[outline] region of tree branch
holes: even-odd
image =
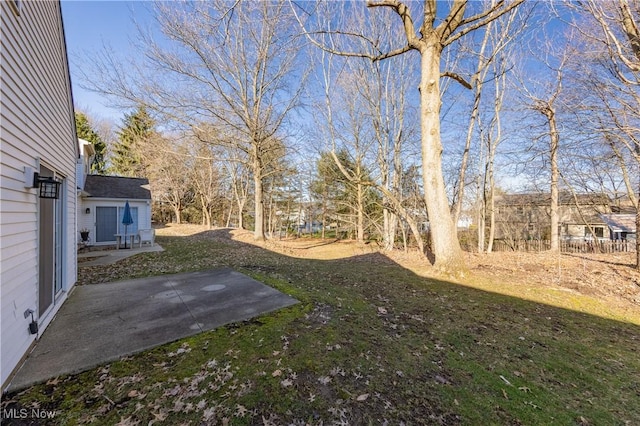
[[[439,36],[439,40],[445,40],[459,27],[465,23],[463,19],[466,8],[467,0],[455,0],[452,6],[448,15],[445,20],[437,26],[436,31]]]
[[[371,8],[378,7],[390,7],[398,14],[402,21],[409,48],[416,49],[420,49],[421,39],[416,35],[412,17],[411,16],[409,9],[405,4],[395,0],[383,0],[381,1],[367,1],[367,7]]]
[[[499,9],[504,5],[504,1],[501,1],[493,7],[482,13],[466,19],[462,21],[461,26],[475,22],[475,24],[467,26],[457,33],[442,41],[443,46],[447,46],[465,35],[488,24],[490,22],[511,11],[524,2],[524,0],[514,0],[512,3],[500,10]]]
[[[459,83],[463,86],[468,89],[472,89],[472,85],[463,78],[463,77],[456,73],[446,71],[448,72],[445,72],[441,73],[441,77],[447,77],[451,78]]]

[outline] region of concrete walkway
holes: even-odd
[[[227,268],[217,270],[169,275],[101,284],[79,286],[74,290],[39,340],[36,346],[10,384],[8,391],[16,391],[57,376],[85,371],[98,365],[166,343],[218,327],[225,324],[244,320],[297,303],[294,299],[245,275]]]
[[[126,249],[112,250],[96,250],[82,253],[78,253],[78,267],[97,266],[111,264],[131,256],[142,253],[155,252],[161,252],[165,250],[157,243],[152,246],[135,247]]]

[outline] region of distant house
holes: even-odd
[[[496,240],[529,240],[533,239],[550,240],[550,193],[538,193],[536,194],[510,194],[497,197],[496,202]],[[577,194],[575,198],[570,192],[559,193],[558,209],[559,213],[559,234],[561,239],[570,240],[582,240],[592,238],[590,227],[598,239],[609,239],[608,225],[600,215],[611,212],[611,202],[607,194]]]
[[[116,234],[125,234],[125,229],[122,220],[125,204],[128,200],[134,224],[127,226],[126,233],[130,235],[135,235],[139,229],[151,229],[151,193],[148,179],[97,175],[87,175],[81,195],[78,222],[79,229],[89,229],[90,245],[111,245],[116,243]]]
[[[0,382],[5,389],[13,372],[59,309],[77,280],[76,213],[76,164],[79,157],[67,55],[59,1],[24,1],[10,0],[0,2],[0,62],[2,70],[0,74],[0,152],[1,198],[0,232],[1,246],[0,273],[1,351]]]

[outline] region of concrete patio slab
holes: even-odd
[[[16,391],[61,375],[81,372],[111,361],[226,324],[244,320],[297,303],[298,301],[241,273],[227,268],[217,270],[161,276],[101,284],[80,286],[75,289],[41,337],[33,350],[10,384],[8,390]]]

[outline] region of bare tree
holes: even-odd
[[[496,191],[495,184],[495,160],[498,147],[503,138],[502,133],[501,116],[506,88],[507,64],[506,58],[504,56],[494,63],[494,94],[493,113],[487,130],[480,133],[485,136],[486,150],[486,159],[485,174],[482,195],[482,202],[484,210],[488,211],[489,217],[489,231],[487,245],[487,253],[492,252],[496,226],[495,196]],[[483,222],[482,229],[485,226]]]
[[[112,52],[106,51],[93,60],[92,74],[85,74],[85,85],[128,102],[139,102],[165,116],[170,121],[189,128],[203,141],[212,136],[211,144],[223,141],[243,152],[249,162],[254,184],[255,239],[264,239],[263,182],[267,174],[273,171],[270,162],[277,160],[277,155],[282,154],[283,129],[292,110],[297,106],[304,76],[304,72],[298,61],[300,51],[290,11],[283,0],[278,2],[156,2],[155,17],[163,36],[158,42],[158,34],[141,32],[140,57],[144,59],[143,64],[129,59],[126,66]],[[229,138],[220,138],[217,131],[222,127]],[[209,132],[212,124],[217,128],[215,133]]]
[[[393,81],[394,71],[393,63],[382,65],[368,61],[337,63],[335,57],[323,54],[318,62],[322,64],[323,79],[322,83],[325,97],[324,112],[318,126],[327,130],[324,136],[329,142],[328,149],[338,169],[352,190],[354,197],[352,207],[355,213],[354,225],[358,241],[364,241],[366,211],[372,186],[383,195],[383,226],[376,226],[376,222],[367,222],[381,229],[385,248],[393,248],[396,230],[397,217],[401,216],[411,229],[418,245],[420,252],[424,253],[424,246],[416,220],[402,204],[401,184],[404,152],[403,146],[408,138],[414,133],[409,124],[405,124],[407,112],[406,97],[407,92],[406,81]]]
[[[568,41],[564,50],[558,52],[553,48],[551,38],[547,37],[545,46],[543,50],[544,57],[539,59],[541,66],[548,70],[549,74],[540,81],[530,79],[526,82],[523,74],[520,78],[520,88],[525,97],[528,108],[543,116],[547,130],[544,137],[548,137],[547,151],[543,155],[548,159],[550,178],[549,182],[550,194],[550,251],[559,251],[559,212],[558,208],[559,192],[559,179],[560,175],[559,166],[560,133],[558,127],[558,107],[561,102],[560,98],[563,93],[563,80],[567,63],[574,52]]]
[[[157,199],[170,206],[173,211],[175,223],[182,224],[182,213],[184,208],[193,201],[194,194],[190,177],[193,169],[193,157],[184,144],[177,144],[167,138],[156,137],[153,142],[153,149],[149,146],[145,159],[152,192]]]
[[[451,216],[442,170],[442,144],[440,134],[440,117],[441,103],[440,78],[444,75],[455,79],[469,86],[462,78],[451,72],[442,73],[440,69],[443,50],[457,40],[516,8],[523,0],[518,0],[508,3],[500,2],[468,17],[464,17],[469,2],[465,0],[454,0],[446,13],[437,13],[437,7],[444,5],[434,0],[424,0],[421,18],[421,25],[416,27],[412,12],[407,4],[395,0],[367,1],[367,7],[390,9],[398,16],[406,38],[406,43],[383,52],[378,50],[379,42],[374,39],[369,39],[370,47],[368,51],[347,51],[336,45],[327,45],[318,40],[308,31],[309,39],[327,51],[344,56],[367,58],[373,61],[383,60],[414,50],[420,54],[420,113],[422,157],[422,170],[425,197],[431,230],[432,247],[436,265],[454,271],[463,267],[463,261],[456,226]],[[353,33],[355,37],[361,37],[361,31]]]
[[[510,61],[510,51],[514,41],[526,29],[527,14],[512,13],[505,19],[490,22],[486,27],[479,49],[473,54],[478,57],[475,71],[471,78],[471,84],[473,88],[473,100],[462,158],[459,168],[459,175],[455,185],[456,189],[453,193],[453,212],[454,222],[458,222],[464,202],[467,169],[472,148],[472,143],[477,135],[476,126],[479,122],[483,104],[483,90],[485,83],[494,82],[493,91],[493,100],[488,99],[486,108],[493,117],[490,122],[494,124],[499,123],[498,115],[502,108],[502,99],[504,95],[503,85],[505,81],[505,77],[512,67],[512,61]],[[480,251],[484,251],[484,234],[478,241]],[[487,165],[493,165],[493,158],[487,158]],[[500,140],[493,138],[496,148]],[[478,232],[484,232],[484,228],[478,226]],[[495,153],[488,148],[486,154]],[[475,157],[483,157],[482,152]],[[495,5],[495,0],[491,2]]]
[[[236,226],[240,229],[244,229],[244,222],[243,217],[246,203],[249,197],[250,174],[245,166],[243,162],[235,160],[227,160],[224,164],[225,170],[228,174],[230,178],[230,186],[237,208],[238,221]],[[230,226],[233,210],[232,206],[230,206],[226,224],[227,228]]]
[[[190,154],[192,158],[193,167],[191,169],[191,182],[194,192],[194,198],[197,200],[202,212],[202,224],[211,229],[213,222],[212,220],[214,212],[223,198],[222,177],[220,162],[220,157],[215,150],[215,146],[191,140],[190,148]]]
[[[628,195],[636,210],[636,236],[640,226],[640,205],[637,194],[640,193],[640,179],[635,189],[631,179],[633,169],[640,171],[640,91],[640,2],[636,1],[621,0],[606,2],[588,0],[572,6],[585,19],[572,21],[574,28],[581,34],[590,54],[585,56],[590,66],[581,63],[577,64],[578,69],[591,77],[580,80],[585,90],[585,99],[583,110],[588,116],[582,123],[597,123],[591,128],[602,135],[602,140],[617,160]],[[636,268],[640,270],[640,239],[636,238]],[[587,118],[597,116],[596,120]]]

